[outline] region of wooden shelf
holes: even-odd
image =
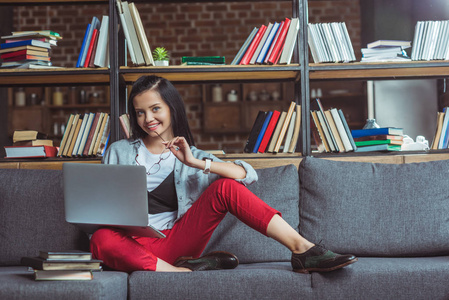
[[[429,62],[414,61],[410,62],[374,63],[360,63],[360,62],[344,64],[309,64],[309,72],[310,80],[324,80],[373,79],[426,78],[446,77],[449,72],[449,61],[431,61]]]
[[[109,73],[109,69],[105,68],[63,68],[59,69],[0,69],[0,86],[5,86],[9,87],[13,86],[38,85],[54,86],[61,85],[109,85],[110,81]]]
[[[39,5],[60,4],[81,4],[85,3],[92,4],[105,4],[109,2],[108,0],[47,0],[43,1],[35,0],[20,0],[14,1],[12,4],[12,1],[4,0],[0,0],[0,6],[3,5]]]
[[[301,68],[298,63],[288,65],[264,66],[253,65],[249,66],[236,66],[232,65],[216,66],[187,66],[151,67],[120,67],[120,73],[127,84],[131,84],[141,76],[152,74],[163,77],[173,82],[182,83],[207,83],[218,82],[222,83],[229,82],[241,82],[284,81],[290,81],[299,80]]]

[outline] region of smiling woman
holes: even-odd
[[[128,109],[134,139],[121,140],[114,143],[108,148],[102,163],[114,164],[143,165],[146,169],[147,179],[149,223],[165,235],[164,239],[135,236],[127,236],[122,232],[109,228],[100,229],[93,234],[91,241],[91,250],[95,258],[102,260],[108,267],[124,271],[145,270],[178,272],[235,268],[238,264],[238,258],[230,252],[213,252],[199,258],[215,229],[228,212],[258,232],[272,238],[292,251],[292,269],[297,272],[322,271],[331,271],[355,262],[357,258],[352,255],[339,255],[307,241],[281,217],[281,213],[269,206],[249,190],[246,186],[256,181],[258,177],[253,167],[244,161],[224,162],[211,154],[196,148],[188,124],[183,102],[178,92],[168,80],[155,76],[144,76],[137,80],[131,91]]]

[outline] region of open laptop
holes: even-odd
[[[164,238],[165,235],[148,224],[148,196],[146,178],[146,169],[142,166],[115,165],[91,164],[87,163],[63,163],[63,170],[64,196],[66,222],[75,224],[89,234],[102,227],[111,227],[120,229],[132,236],[140,236]]]

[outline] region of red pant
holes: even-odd
[[[109,228],[103,228],[98,230],[92,235],[90,247],[94,257],[103,260],[104,264],[114,269],[129,272],[137,270],[156,270],[157,257],[171,264],[180,256],[200,257],[213,232],[228,211],[247,225],[265,235],[268,224],[274,215],[280,213],[269,206],[241,184],[231,179],[220,179],[211,184],[180,220],[175,223],[172,229],[162,231],[167,238],[132,237]]]

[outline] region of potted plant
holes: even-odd
[[[167,50],[163,47],[158,47],[154,49],[153,53],[153,57],[155,66],[168,66],[169,64],[169,55]]]

